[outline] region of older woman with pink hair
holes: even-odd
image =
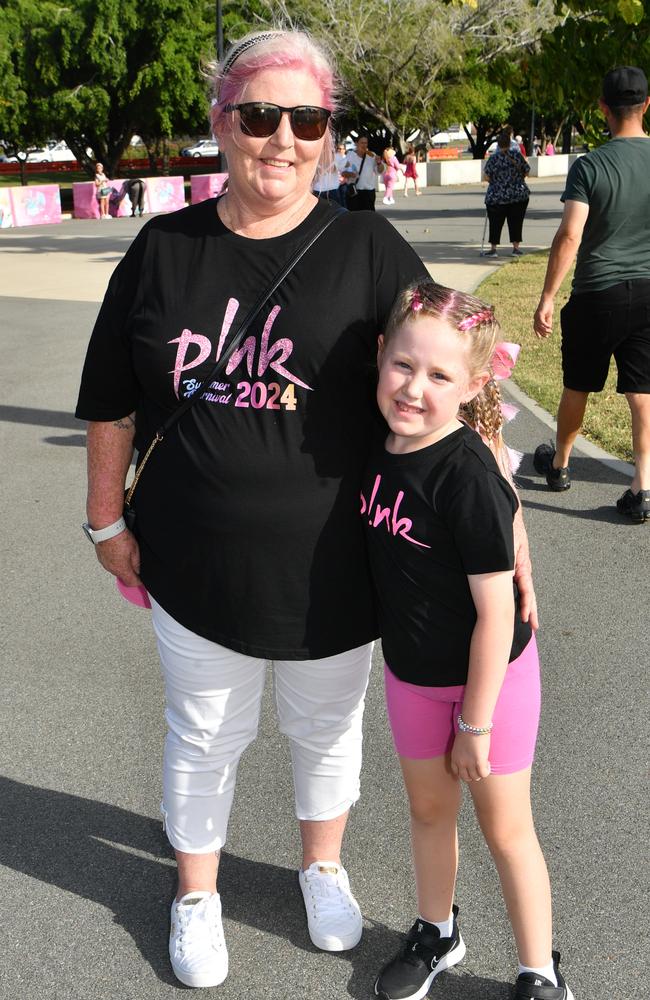
[[[272,663],[279,725],[290,744],[303,853],[299,875],[311,940],[330,952],[352,948],[361,938],[362,920],[339,855],[349,809],[359,796],[362,714],[376,624],[358,505],[362,467],[372,429],[372,378],[377,335],[401,286],[427,276],[421,261],[385,219],[368,212],[350,214],[314,197],[311,190],[316,167],[332,160],[331,114],[336,110],[336,78],[325,52],[302,32],[264,30],[235,42],[216,72],[211,126],[228,158],[227,193],[145,224],[113,275],[89,345],[76,413],[88,421],[88,532],[102,566],[128,587],[143,585],[148,593],[165,685],[167,733],[164,755],[162,807],[167,835],[177,857],[179,885],[171,916],[170,955],[175,976],[188,986],[211,987],[223,981],[229,968],[216,883],[220,851],[225,841],[239,758],[256,734],[267,663]],[[332,222],[268,299],[220,376],[203,383],[261,292],[286,262],[328,221]],[[124,485],[134,449],[143,455],[161,424],[196,391],[197,398],[153,451],[138,482],[134,531],[121,520]]]

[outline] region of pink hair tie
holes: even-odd
[[[413,312],[419,312],[423,307],[423,301],[420,295],[419,291],[415,291],[412,300],[411,304],[411,308]]]
[[[464,320],[457,326],[460,331],[465,331],[484,321],[493,317],[492,309],[488,309],[472,315]]]

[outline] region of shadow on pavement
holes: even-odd
[[[130,934],[146,962],[164,983],[179,986],[170,969],[167,956],[168,910],[175,888],[175,865],[160,822],[113,805],[0,777],[0,801],[2,805],[2,838],[0,842],[0,864],[103,906],[114,913],[114,921]],[[224,852],[221,860],[219,886],[223,896],[225,918],[271,935],[283,937],[302,950],[319,954],[309,940],[296,872],[276,865],[252,861]],[[362,943],[355,951],[330,957],[351,964],[348,994],[358,1000],[369,998],[378,969],[400,946],[401,935],[376,921],[367,921]],[[445,997],[469,1000],[506,1000],[510,986],[464,972],[444,974]]]
[[[0,421],[54,428],[61,428],[79,431],[84,425],[84,421],[79,420],[71,413],[63,411],[30,408],[7,405],[0,405]]]
[[[605,464],[597,459],[578,456],[572,456],[570,460],[570,472],[572,484],[577,484],[581,482],[619,485],[629,487],[630,477]],[[550,496],[567,496],[571,494],[571,490],[559,494],[549,491],[544,480],[533,468],[532,454],[524,454],[522,462],[515,476],[515,480],[518,486],[537,492],[543,492]]]

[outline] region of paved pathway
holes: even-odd
[[[142,223],[125,219],[111,223],[80,222],[0,233],[2,517],[0,531],[4,576],[1,625],[3,697],[0,703],[0,917],[3,929],[0,1000],[160,1000],[180,993],[166,959],[167,908],[173,891],[173,865],[158,822],[162,692],[146,613],[125,605],[98,566],[78,526],[83,516],[84,428],[70,416],[88,335],[109,273]],[[538,824],[555,886],[556,938],[577,1000],[637,1000],[647,992],[638,973],[647,885],[647,810],[641,793],[648,637],[646,602],[639,599],[650,562],[650,530],[622,523],[611,506],[629,480],[615,467],[580,452],[573,463],[574,488],[563,496],[545,492],[526,457],[519,478],[533,553],[541,608],[545,703],[534,788]],[[414,914],[405,803],[385,719],[378,669],[369,690],[363,796],[351,819],[345,858],[367,921],[363,944],[352,954],[331,956],[316,952],[308,942],[296,880],[297,835],[290,814],[289,761],[267,698],[258,741],[244,759],[221,881],[232,974],[217,995],[226,1000],[282,1000],[294,996],[369,999],[374,974]],[[442,1000],[506,1000],[516,958],[492,866],[469,811],[464,810],[458,900],[469,954],[461,969],[440,978],[431,993]],[[495,266],[478,258],[484,215],[480,188],[458,188],[400,201],[389,214],[442,281],[470,289]],[[548,246],[559,217],[559,184],[535,182],[526,229],[528,245]],[[550,431],[534,412],[523,409],[509,437],[527,455]]]

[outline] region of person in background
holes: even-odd
[[[398,178],[401,166],[396,156],[394,148],[386,147],[382,154],[382,159],[384,164],[383,181],[385,188],[385,195],[383,199],[384,204],[390,205],[395,203],[393,191]]]
[[[418,914],[399,952],[382,968],[374,988],[379,1000],[422,1000],[439,973],[461,962],[465,954],[454,901],[458,859],[457,822],[463,781],[468,785],[480,827],[495,862],[520,958],[514,1000],[574,1000],[559,970],[560,955],[552,950],[551,895],[547,871],[531,812],[530,783],[540,712],[540,671],[532,623],[522,618],[513,586],[513,520],[520,503],[494,456],[503,456],[501,398],[493,376],[499,327],[489,304],[427,280],[409,286],[396,301],[383,336],[379,338],[377,402],[389,432],[369,456],[361,494],[361,512],[378,600],[388,714],[409,800]],[[396,509],[399,497],[399,527],[388,521],[388,511]]]
[[[650,104],[646,74],[640,67],[622,66],[605,75],[599,104],[610,130],[611,140],[571,164],[563,196],[564,214],[552,244],[543,289],[533,322],[536,335],[544,340],[552,334],[555,297],[577,253],[577,259],[570,298],[561,311],[563,390],[559,405],[555,446],[542,444],[534,452],[534,466],[552,492],[570,489],[569,458],[584,417],[589,393],[603,391],[613,354],[617,369],[617,392],[625,395],[630,410],[635,471],[630,487],[615,503],[620,514],[638,524],[650,520],[650,238],[650,140],[644,128],[644,115]]]
[[[144,211],[144,203],[146,184],[141,178],[129,178],[125,181],[126,193],[129,198],[131,205],[131,214],[132,218],[138,214],[143,217]]]
[[[527,153],[526,152],[526,148],[525,144],[521,135],[517,134],[515,137],[515,141],[522,156],[526,157]]]
[[[368,136],[361,134],[358,139],[355,150],[348,152],[342,173],[347,183],[347,207],[350,211],[375,210],[376,189],[378,176],[384,172],[384,164],[381,158],[370,151]]]
[[[555,148],[553,143],[550,139],[545,146],[544,155],[551,156],[555,155]]]
[[[104,171],[103,164],[98,161],[95,165],[94,183],[96,190],[96,194],[99,204],[100,219],[105,220],[113,219],[109,212],[109,203],[112,190],[107,177]]]
[[[421,194],[418,184],[417,163],[417,158],[415,152],[415,146],[410,142],[407,146],[407,151],[404,158],[405,172],[404,197],[408,197],[408,183],[409,179],[413,181],[416,197]]]
[[[334,158],[329,162],[318,166],[314,178],[312,189],[313,193],[321,199],[340,204],[339,187],[340,187],[339,172]]]
[[[347,186],[343,171],[347,158],[347,152],[345,142],[338,142],[336,146],[335,156],[334,157],[339,176],[339,201],[342,206],[346,208],[346,194]]]
[[[509,134],[504,131],[498,136],[496,152],[485,162],[484,172],[488,182],[485,201],[489,222],[489,235],[490,249],[482,254],[487,257],[496,257],[503,225],[507,219],[509,236],[513,248],[512,254],[519,257],[522,253],[520,247],[523,223],[528,204],[530,192],[524,178],[530,171],[530,165],[517,149],[512,148]]]

